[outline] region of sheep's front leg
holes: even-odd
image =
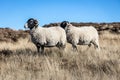
[[[40,52],[39,48],[40,50],[40,46],[37,46],[37,50],[38,54]]]
[[[40,50],[40,44],[38,43],[36,45],[38,54],[40,52],[39,48]]]
[[[45,53],[44,52],[44,46],[41,46],[40,49],[39,49],[41,54]]]
[[[43,54],[44,52],[44,46],[37,46],[37,49],[38,53],[39,53]]]
[[[44,53],[44,46],[43,46],[38,43],[36,44],[38,53],[42,53],[40,54]]]

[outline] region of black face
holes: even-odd
[[[30,28],[31,29],[35,27],[35,28],[38,27],[38,21],[36,19],[30,18],[27,22],[25,26],[26,28]]]
[[[61,22],[60,26],[64,29],[65,29],[65,27],[70,23],[68,21],[65,21]]]

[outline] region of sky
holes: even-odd
[[[46,24],[58,22],[61,22],[65,20],[71,22],[91,22],[98,22],[96,23],[105,22],[120,22],[120,0],[0,0],[0,28],[5,28],[5,27],[17,30],[22,29],[24,30],[24,25],[29,18],[34,18],[38,20],[39,21],[39,25],[42,26]]]

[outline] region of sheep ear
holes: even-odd
[[[35,22],[33,23],[38,24],[38,21],[36,20],[33,21]]]
[[[37,26],[39,25],[37,20],[35,20],[34,19],[35,27],[39,27]]]

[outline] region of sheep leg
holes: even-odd
[[[38,43],[36,44],[38,53],[44,53],[44,46],[42,46]]]
[[[38,45],[37,47],[37,51],[39,54],[40,50],[39,51],[40,47]]]
[[[37,46],[37,49],[38,53],[39,53],[43,54],[44,52],[44,46]]]
[[[66,46],[67,45],[62,45],[61,49],[62,48],[64,50]]]
[[[99,44],[97,39],[96,41],[93,42],[93,44],[95,48],[96,49],[100,50]]]
[[[72,45],[73,49],[73,51],[78,51],[77,46],[76,45]]]
[[[36,45],[38,54],[40,52],[39,48],[40,50],[40,44],[38,43]]]
[[[66,48],[65,50],[66,46],[67,45],[62,45],[60,48],[60,49],[62,52],[66,52]]]
[[[85,51],[89,49],[92,45],[91,43],[91,41],[88,45],[87,49]]]
[[[56,46],[61,50],[64,50],[66,46],[65,44],[61,43],[62,44],[58,43],[57,44]]]
[[[44,52],[44,46],[41,46],[40,49],[40,53],[43,54]]]
[[[61,44],[59,47],[59,49],[64,50],[66,46],[65,44]]]
[[[88,44],[88,47],[91,47],[92,44],[90,44],[92,43]]]

